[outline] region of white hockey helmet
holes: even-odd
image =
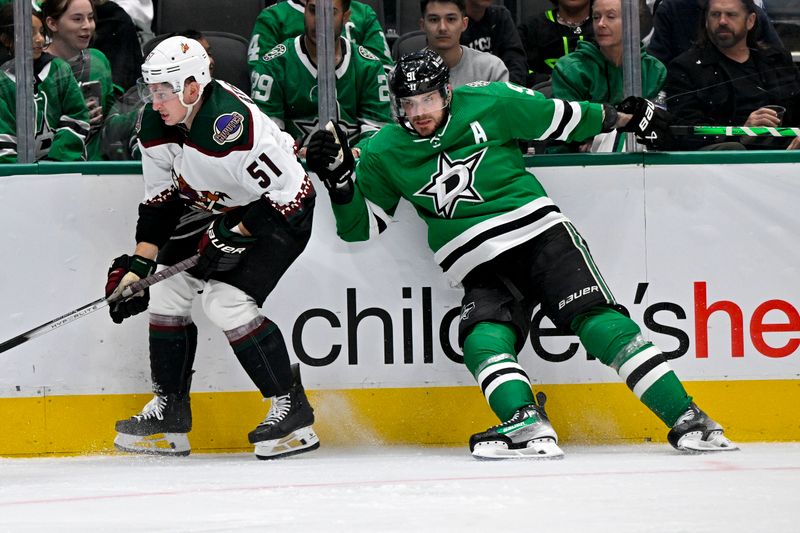
[[[187,79],[192,78],[199,84],[201,96],[205,86],[211,81],[210,70],[210,59],[204,47],[197,40],[179,36],[167,38],[158,44],[147,57],[141,68],[143,76],[138,82],[138,91],[144,102],[152,103],[157,99],[163,101],[177,97],[180,103],[187,111],[180,122],[185,123],[190,117],[195,106],[200,102],[200,97],[192,103],[187,103],[184,99],[184,86]],[[165,84],[171,86],[171,93],[153,89],[153,85]]]
[[[197,40],[179,36],[167,38],[158,44],[147,57],[141,68],[144,84],[151,84],[166,83],[171,85],[175,93],[182,92],[186,80],[192,77],[203,87],[211,81],[209,56],[203,46]]]

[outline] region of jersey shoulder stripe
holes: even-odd
[[[214,157],[223,157],[233,151],[247,151],[253,147],[253,112],[248,106],[249,97],[231,85],[214,79],[206,88],[207,93],[203,102],[203,106],[195,118],[186,145],[191,146],[206,155]]]

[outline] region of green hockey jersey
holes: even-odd
[[[262,10],[256,20],[248,51],[248,61],[251,72],[264,55],[287,39],[304,34],[304,4],[297,0],[288,0],[274,4]],[[386,39],[375,12],[370,6],[353,0],[350,9],[350,17],[343,30],[344,36],[353,42],[363,46],[379,58],[384,65],[392,65],[391,54]]]
[[[265,55],[265,60],[257,64],[251,75],[252,85],[251,96],[260,108],[295,139],[303,142],[318,126],[317,68],[305,49],[303,36],[298,36],[278,45]],[[372,135],[391,119],[387,76],[379,59],[363,46],[354,45],[346,39],[341,39],[342,49],[342,60],[335,70],[338,114],[338,118],[352,145]]]
[[[67,62],[44,53],[34,64],[35,146],[35,160],[46,159],[57,161],[77,161],[86,159],[86,150],[85,141],[89,132],[88,113],[78,86]],[[13,69],[13,58],[0,69],[0,163],[13,163],[17,161],[16,110],[16,79]]]
[[[459,281],[475,267],[532,238],[549,228],[567,220],[550,198],[535,177],[526,171],[516,139],[581,140],[600,133],[603,117],[602,105],[545,98],[539,93],[507,82],[476,82],[455,89],[452,96],[451,113],[443,125],[431,137],[421,137],[396,124],[387,125],[365,143],[355,171],[355,193],[351,202],[332,206],[336,219],[338,234],[346,241],[365,240],[385,229],[401,198],[410,202],[428,227],[428,242],[437,262],[450,278]]]

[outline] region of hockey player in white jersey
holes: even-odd
[[[192,301],[198,296],[210,321],[223,330],[241,366],[271,405],[268,416],[248,435],[258,458],[265,459],[309,451],[320,446],[312,426],[314,417],[300,380],[297,365],[291,365],[280,329],[260,312],[261,305],[284,273],[304,249],[310,236],[315,196],[314,188],[293,153],[293,142],[238,89],[209,75],[209,57],[199,42],[185,37],[171,37],[158,44],[142,65],[141,93],[152,105],[145,108],[139,118],[139,137],[146,193],[139,210],[133,254],[117,257],[109,270],[105,294],[119,293],[125,286],[155,271],[159,265],[171,265],[200,252],[198,265],[110,307],[114,323],[149,308],[149,348],[154,397],[138,415],[117,422],[115,447],[127,452],[185,456],[191,451],[187,435],[191,429],[190,385],[198,333],[191,316]]]

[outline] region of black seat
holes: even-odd
[[[250,80],[247,59],[248,40],[239,35],[225,32],[213,31],[203,31],[203,36],[208,40],[215,63],[213,77],[233,84],[246,94],[250,94]],[[143,45],[143,51],[145,58],[154,49],[157,44],[169,36],[169,34],[158,35]]]
[[[396,28],[397,34],[401,36],[407,33],[420,29],[419,24],[421,16],[419,0],[396,0]]]
[[[427,41],[425,33],[420,30],[415,30],[402,35],[394,42],[392,49],[392,58],[395,62],[403,56],[422,49],[427,46]]]
[[[157,5],[153,23],[153,30],[156,35],[160,35],[192,29],[203,32],[212,31],[231,33],[242,36],[249,41],[257,15],[267,6],[266,0],[160,0]]]
[[[516,5],[516,21],[518,26],[526,22],[529,18],[556,7],[550,0],[517,0]]]

